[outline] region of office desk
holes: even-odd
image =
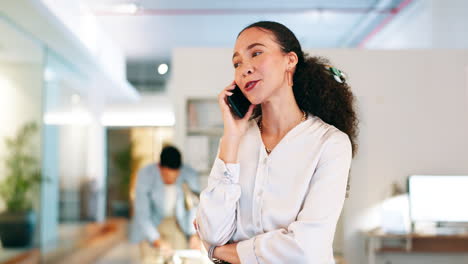
[[[468,253],[468,233],[452,235],[424,234],[418,234],[414,233],[406,234],[388,234],[383,232],[379,229],[374,229],[370,231],[364,232],[366,239],[366,249],[369,264],[375,264],[376,254],[381,253],[438,253],[442,254],[447,253]]]

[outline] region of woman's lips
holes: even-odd
[[[247,92],[251,90],[256,86],[259,81],[259,80],[255,81],[248,82],[246,86],[245,87],[245,91]]]

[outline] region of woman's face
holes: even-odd
[[[274,35],[266,31],[255,28],[249,28],[241,33],[236,42],[232,61],[235,69],[235,82],[246,96],[252,104],[260,104],[278,91],[282,87],[287,85],[287,81],[285,74],[288,64],[288,59],[287,55],[283,53],[280,47],[274,40]]]

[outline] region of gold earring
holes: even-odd
[[[292,87],[293,85],[293,76],[292,72],[288,69],[287,73],[288,85],[288,86]]]

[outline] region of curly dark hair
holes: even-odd
[[[353,158],[357,152],[358,119],[355,109],[355,98],[350,87],[345,81],[339,82],[335,79],[329,68],[330,63],[329,60],[322,57],[311,57],[307,54],[303,52],[300,44],[293,32],[283,25],[279,23],[270,21],[261,21],[252,24],[244,28],[237,36],[247,29],[252,28],[257,28],[268,32],[274,35],[276,41],[284,53],[295,52],[298,58],[298,62],[293,77],[293,90],[296,101],[300,109],[306,112],[319,117],[325,122],[337,128],[349,136],[352,146],[352,153]],[[251,118],[255,118],[261,115],[261,108],[257,106]]]

